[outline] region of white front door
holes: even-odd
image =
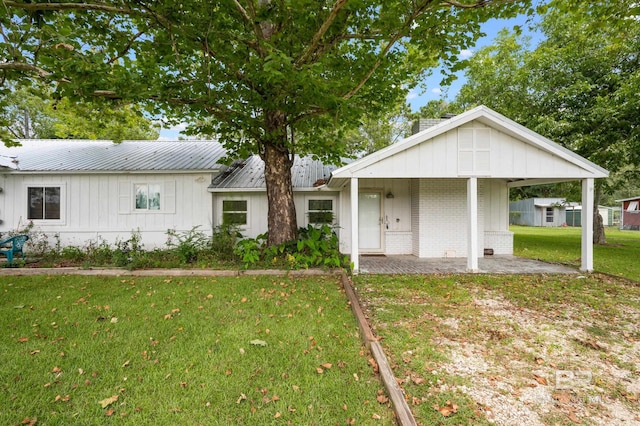
[[[358,218],[359,224],[359,244],[360,252],[378,252],[382,251],[382,229],[381,192],[371,192],[363,191],[359,193],[359,207],[358,205],[359,214]]]

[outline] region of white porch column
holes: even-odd
[[[467,182],[467,201],[468,223],[468,239],[467,262],[467,268],[468,272],[479,272],[478,259],[478,255],[479,251],[478,246],[478,186],[477,177],[470,177]]]
[[[359,203],[358,205],[359,197],[358,178],[353,178],[352,176],[350,183],[350,198],[351,228],[351,261],[353,264],[353,273],[357,274],[359,271]]]
[[[582,228],[581,245],[581,271],[589,272],[593,271],[593,240],[594,210],[594,179],[592,178],[582,180],[582,199],[581,224]]]

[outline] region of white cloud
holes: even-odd
[[[431,88],[431,92],[435,94],[439,94],[438,95],[442,93],[442,92],[441,88],[437,87],[432,89]]]
[[[471,50],[467,49],[463,49],[460,53],[459,55],[460,59],[467,59],[473,56],[474,52]]]
[[[418,98],[419,95],[418,94],[415,90],[411,90],[407,95],[406,97],[407,101],[412,100]]]

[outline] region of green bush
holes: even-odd
[[[62,259],[74,262],[83,262],[86,258],[86,253],[81,249],[77,247],[73,246],[66,246],[61,250],[60,255]]]
[[[338,237],[330,226],[315,227],[310,225],[306,228],[300,228],[298,232],[298,239],[275,246],[267,246],[266,242],[268,238],[268,234],[263,234],[254,239],[243,239],[238,242],[235,249],[235,253],[242,261],[246,267],[255,266],[260,262],[282,263],[292,269],[316,267],[342,267],[350,269],[349,257],[340,253]]]
[[[167,247],[175,252],[179,259],[184,263],[188,263],[196,261],[200,253],[206,249],[208,244],[208,238],[203,232],[198,230],[199,226],[194,226],[191,230],[183,232],[179,232],[170,229],[166,232],[168,236]]]
[[[139,258],[144,255],[144,250],[141,241],[141,235],[139,230],[132,231],[131,237],[126,240],[122,240],[118,239],[115,244],[115,249],[113,252],[113,262],[116,266],[134,268],[139,264]]]
[[[238,242],[242,237],[241,233],[238,231],[237,226],[229,224],[224,224],[214,228],[213,231],[210,245],[212,253],[222,260],[232,260],[236,258],[236,255],[234,250]]]

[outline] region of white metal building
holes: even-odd
[[[593,270],[592,221],[594,179],[608,176],[607,171],[572,152],[485,107],[479,107],[449,119],[433,121],[432,126],[400,142],[337,169],[308,158],[296,158],[292,170],[298,225],[330,223],[337,226],[342,251],[350,255],[357,272],[360,254],[411,254],[418,257],[466,257],[468,271],[478,271],[478,259],[488,248],[495,254],[513,254],[513,236],[509,229],[509,188],[580,179],[582,183],[582,270]],[[267,231],[267,207],[262,160],[254,155],[227,168],[219,162],[226,152],[219,143],[210,141],[150,142],[53,141],[23,141],[23,147],[13,148],[0,147],[0,234],[22,227],[31,221],[44,232],[59,234],[62,244],[82,245],[99,237],[112,242],[140,229],[145,247],[164,245],[167,230],[187,231],[196,226],[207,233],[224,221],[237,224],[246,236],[256,236]]]

